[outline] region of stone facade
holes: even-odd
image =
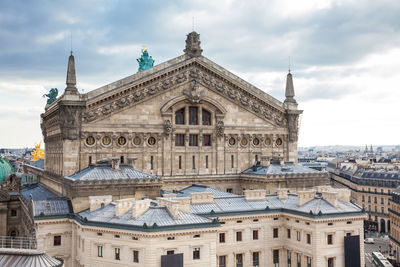
[[[264,156],[280,161],[297,161],[298,116],[302,111],[298,110],[295,101],[282,103],[209,60],[201,55],[199,35],[190,33],[184,55],[85,94],[79,94],[77,90],[69,90],[56,101],[46,107],[46,111],[42,115],[42,127],[45,143],[46,161],[45,170],[59,176],[67,176],[86,168],[89,164],[112,157],[117,157],[124,161],[130,158],[137,158],[135,168],[162,177],[172,177],[181,176],[197,178],[212,175],[226,176],[236,175],[253,165],[257,158]],[[289,97],[293,101],[294,92],[290,73]],[[69,87],[75,86],[71,77],[75,72],[69,66]]]
[[[40,217],[35,220],[37,228],[38,249],[44,250],[51,256],[64,259],[66,266],[161,266],[161,256],[172,253],[176,254],[183,253],[184,266],[197,267],[222,267],[235,266],[240,261],[245,266],[252,266],[257,262],[259,266],[273,266],[273,262],[277,260],[280,266],[287,267],[290,260],[292,266],[297,266],[298,260],[302,266],[318,267],[323,266],[328,266],[328,260],[332,260],[335,266],[344,266],[344,237],[351,235],[360,237],[360,256],[361,266],[364,266],[363,221],[366,213],[361,212],[337,214],[330,216],[326,214],[322,216],[299,213],[274,211],[270,212],[260,210],[256,212],[240,212],[236,214],[227,215],[218,214],[219,225],[208,226],[194,225],[181,227],[177,226],[172,229],[163,229],[163,227],[154,227],[130,229],[128,225],[121,227],[112,223],[101,223],[82,221],[76,218],[62,218],[56,219]],[[314,198],[315,192],[310,191],[298,192],[299,207]],[[265,196],[265,190],[245,191],[246,200],[253,201]],[[195,200],[193,194],[190,200],[192,204],[207,202],[209,196],[203,193],[202,199]],[[323,195],[335,206],[337,194],[330,199],[323,190]],[[287,199],[287,191],[281,191],[277,194],[280,199]],[[199,251],[199,259],[194,256],[194,251]],[[172,195],[168,199],[175,199]],[[214,196],[211,192],[211,201]],[[170,208],[171,214],[175,212]],[[56,239],[61,241],[56,243]]]

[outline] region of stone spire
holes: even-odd
[[[79,93],[76,87],[76,75],[75,68],[74,55],[73,57],[72,52],[71,50],[71,55],[69,56],[66,83],[67,86],[65,90],[65,93],[70,94],[77,94]]]
[[[294,98],[295,95],[294,90],[292,75],[289,69],[289,73],[287,75],[286,86],[285,95],[286,99],[285,99],[284,103],[290,103],[297,104],[296,100]]]
[[[200,34],[199,34],[194,31],[193,31],[187,35],[186,44],[186,46],[184,50],[185,55],[189,56],[190,57],[197,57],[201,56],[202,51],[203,51],[200,46]]]

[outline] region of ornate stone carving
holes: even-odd
[[[194,31],[187,35],[186,44],[186,46],[184,50],[185,54],[190,57],[197,57],[201,56],[202,51],[203,51],[200,46],[200,34],[199,34]]]
[[[81,124],[81,108],[83,107],[77,106],[61,105],[59,109],[60,124],[61,132],[63,139],[74,140],[76,140],[79,136],[79,132]]]
[[[167,136],[171,133],[172,129],[172,125],[170,121],[171,120],[165,120],[163,125],[164,129],[164,134]]]
[[[190,89],[185,89],[181,92],[185,95],[186,95],[189,102],[194,103],[199,103],[201,99],[203,99],[205,95],[205,91],[203,90],[199,90],[199,86],[196,79],[191,82],[190,88],[191,87]]]
[[[287,114],[288,125],[289,133],[289,141],[293,142],[297,141],[298,137],[298,119],[299,115],[297,114]]]
[[[216,126],[216,131],[217,137],[223,137],[224,135],[224,131],[225,127],[224,126],[224,122],[222,121],[217,121]]]
[[[5,180],[5,184],[3,186],[3,190],[10,192],[18,192],[20,191],[21,183],[21,177],[18,176],[14,174],[10,174]]]
[[[214,89],[221,94],[246,108],[250,111],[271,121],[279,126],[284,127],[287,125],[287,119],[282,111],[274,109],[262,100],[248,92],[245,88],[241,88],[236,86],[228,86],[225,80],[220,79],[217,75],[211,72],[202,71],[196,67],[194,67],[187,70],[185,70],[173,76],[168,76],[143,89],[138,89],[134,92],[131,91],[123,96],[116,96],[117,105],[111,105],[110,103],[104,104],[100,107],[95,107],[95,109],[86,111],[84,118],[87,123],[109,114],[115,110],[121,109],[136,102],[143,100],[147,97],[156,95],[165,90],[171,89],[174,85],[182,83],[189,78],[194,80],[188,88],[182,91],[188,98],[191,103],[198,103],[204,95],[205,91],[200,91],[198,90],[200,82],[209,88]],[[117,100],[121,97],[127,99],[122,103]]]

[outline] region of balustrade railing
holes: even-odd
[[[25,249],[36,249],[37,247],[36,239],[35,238],[25,237],[18,237],[4,236],[0,236],[0,248],[6,248]]]

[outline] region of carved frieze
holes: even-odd
[[[96,103],[91,105],[94,107],[84,113],[84,118],[87,123],[108,115],[112,112],[118,110],[164,91],[174,87],[175,85],[187,82],[188,78],[192,81],[186,89],[181,93],[185,94],[192,103],[198,103],[206,92],[199,89],[201,85],[211,90],[215,90],[219,93],[224,95],[230,100],[235,102],[255,114],[273,122],[282,127],[287,126],[287,119],[284,113],[273,108],[264,101],[253,95],[246,90],[236,86],[231,85],[216,74],[210,71],[205,70],[201,70],[197,67],[192,67],[189,69],[185,69],[176,74],[167,76],[161,80],[157,79],[157,81],[149,85],[144,88],[136,86],[135,91],[127,90],[127,94],[118,97],[111,103],[107,103],[96,107]]]

